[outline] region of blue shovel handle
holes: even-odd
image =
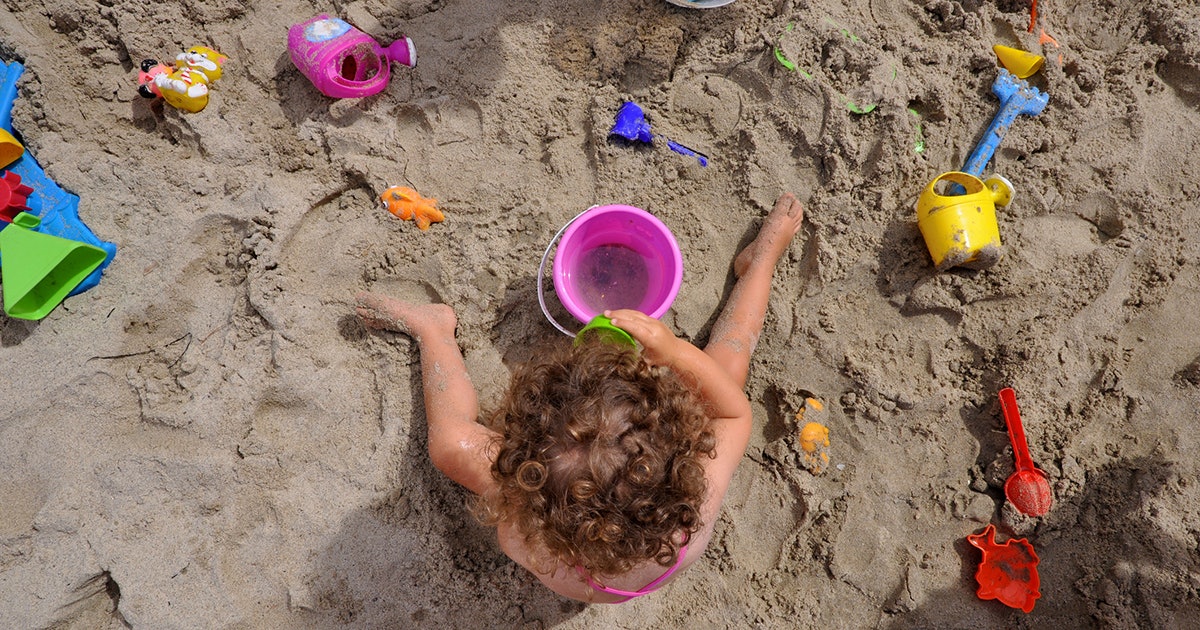
[[[1015,77],[1008,71],[1002,68],[991,89],[1001,102],[1001,108],[992,120],[988,128],[966,161],[962,171],[981,178],[984,169],[993,156],[1011,125],[1020,114],[1035,116],[1041,113],[1048,103],[1049,98],[1048,94]],[[959,195],[965,192],[961,185],[953,184],[947,189],[950,194]]]

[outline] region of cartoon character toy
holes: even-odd
[[[139,94],[145,98],[161,97],[169,104],[179,109],[194,113],[203,110],[209,99],[209,85],[221,77],[223,64],[228,58],[214,49],[202,46],[194,46],[176,56],[174,68],[150,58],[143,61],[138,77]]]

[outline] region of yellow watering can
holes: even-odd
[[[918,225],[938,271],[960,266],[984,270],[999,261],[1003,254],[995,210],[995,205],[1006,206],[1015,194],[1011,183],[1002,176],[993,176],[985,182],[973,175],[962,172],[949,172],[941,175],[928,185],[917,200]],[[938,185],[944,182],[960,185],[967,192],[959,195],[944,195],[938,192]],[[947,190],[949,184],[940,189]]]

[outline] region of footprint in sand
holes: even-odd
[[[1101,233],[1092,222],[1071,213],[1024,218],[1017,229],[1023,236],[1020,256],[1037,269],[1050,272],[1075,265],[1101,244]]]
[[[387,278],[379,281],[371,286],[371,291],[382,294],[415,304],[428,304],[444,302],[436,288],[430,282],[400,278]]]
[[[472,191],[489,178],[494,161],[480,155],[481,143],[485,136],[482,112],[475,100],[455,97],[440,97],[399,106],[395,120],[395,130],[387,136],[388,147],[395,147],[395,161],[403,165],[403,174],[410,182],[418,182],[434,191]],[[423,191],[435,197],[443,193]],[[394,177],[399,178],[401,174],[397,166]]]
[[[699,76],[678,77],[672,86],[671,96],[673,109],[682,120],[700,122],[706,127],[702,130],[716,138],[721,138],[734,132],[741,118],[743,107],[748,107],[752,101],[761,100],[761,97],[753,98],[737,83],[729,79],[716,75],[703,75]]]

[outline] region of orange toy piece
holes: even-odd
[[[384,191],[380,198],[385,208],[394,215],[404,220],[414,220],[420,230],[428,230],[432,223],[443,222],[444,214],[436,208],[437,200],[432,198],[424,198],[416,191],[410,188],[401,186],[393,186]]]
[[[820,474],[830,461],[828,450],[830,445],[829,428],[812,418],[824,418],[825,406],[819,400],[807,396],[802,407],[795,417],[799,421],[810,420],[800,429],[799,442],[802,452],[803,460],[802,465],[814,475]]]
[[[1027,613],[1032,611],[1036,601],[1040,596],[1040,579],[1037,571],[1038,557],[1026,539],[1011,539],[1001,544],[995,542],[995,526],[990,523],[982,533],[966,536],[969,543],[983,551],[983,556],[976,574],[979,585],[976,595],[981,599],[998,599],[1007,606],[1020,609]]]

